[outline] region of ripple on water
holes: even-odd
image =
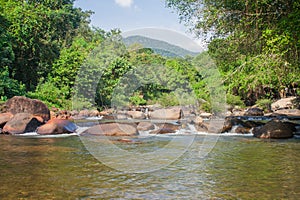
[[[299,169],[300,157],[300,139],[276,140],[261,140],[252,137],[241,135],[228,136],[222,135],[206,157],[198,156],[210,140],[204,140],[204,138],[217,136],[198,134],[195,138],[191,147],[181,156],[170,165],[150,173],[127,173],[109,168],[97,160],[86,150],[79,137],[42,138],[27,136],[29,137],[0,136],[0,199],[115,199],[255,199],[300,199],[300,173]],[[120,143],[122,148],[134,151],[134,147],[146,152],[154,149],[168,141],[168,136],[159,137],[142,137],[143,144]]]

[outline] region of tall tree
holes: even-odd
[[[13,51],[14,57],[10,66],[10,74],[16,79],[25,83],[28,90],[34,89],[41,77],[45,77],[51,70],[51,66],[53,62],[59,55],[61,47],[71,45],[72,39],[80,25],[86,19],[86,15],[80,9],[72,7],[74,0],[65,0],[61,1],[49,0],[28,0],[24,1],[14,0],[1,0],[0,3],[2,11],[0,15],[7,21],[7,32],[10,37],[11,35],[10,45]]]
[[[225,77],[225,82],[229,87],[230,91],[240,95],[245,99],[252,99],[248,104],[253,104],[256,99],[264,97],[274,97],[278,96],[280,90],[300,81],[299,77],[295,75],[300,73],[300,42],[299,37],[300,25],[299,21],[300,17],[300,1],[284,0],[264,0],[262,1],[254,0],[166,0],[167,6],[174,8],[178,11],[181,20],[186,22],[198,36],[207,36],[211,42],[209,46],[210,55],[215,58],[220,70]]]

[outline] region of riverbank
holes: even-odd
[[[49,109],[43,102],[23,97],[14,97],[5,104],[5,112],[0,114],[0,127],[2,133],[11,134],[22,134],[35,131],[39,134],[44,135],[74,133],[78,127],[82,126],[84,121],[92,126],[83,133],[95,135],[106,135],[123,136],[138,135],[142,131],[147,131],[153,134],[170,134],[180,132],[188,132],[186,127],[193,127],[193,132],[220,133],[254,134],[254,136],[261,138],[273,138],[277,139],[290,138],[299,133],[300,127],[300,113],[298,101],[297,97],[282,99],[271,105],[272,110],[266,112],[258,107],[253,107],[245,109],[231,109],[222,115],[217,116],[211,113],[198,111],[194,106],[176,106],[167,108],[163,108],[158,105],[154,106],[145,106],[125,108],[121,110],[109,109],[100,112],[96,110],[89,110],[73,111],[61,110],[54,108]]]

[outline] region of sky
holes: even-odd
[[[134,35],[142,35],[156,39],[160,39],[185,48],[192,51],[201,51],[205,48],[202,42],[198,39],[193,38],[192,34],[188,33],[188,28],[179,22],[179,18],[175,10],[168,8],[166,8],[164,0],[75,0],[75,6],[83,9],[84,10],[92,10],[94,13],[91,18],[91,25],[108,31],[116,28],[120,29],[123,34],[127,36]]]

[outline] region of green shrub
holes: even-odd
[[[34,92],[28,92],[27,95],[28,97],[41,100],[42,101],[49,107],[54,107],[66,109],[70,109],[71,107],[71,101],[66,99],[66,96],[68,96],[68,89],[63,88],[59,89],[53,82],[51,78],[47,81],[45,83],[43,77]]]
[[[4,69],[0,70],[0,99],[1,101],[5,101],[10,98],[14,96],[23,96],[25,93],[25,85],[9,77],[9,72],[7,67],[5,67]]]
[[[171,106],[175,106],[180,104],[176,96],[177,95],[173,95],[175,94],[171,92],[172,93],[164,93],[157,99],[157,103],[165,107]]]
[[[269,111],[271,110],[271,106],[272,102],[270,99],[260,99],[256,101],[256,104],[257,106],[265,111]]]
[[[130,98],[130,103],[133,105],[146,105],[147,103],[147,101],[141,96],[137,93],[135,94],[131,97]]]
[[[212,111],[212,107],[210,103],[210,102],[207,101],[200,104],[200,110],[202,110],[206,112],[211,112]]]
[[[239,96],[236,96],[231,94],[227,94],[226,99],[227,104],[228,104],[232,106],[238,106],[243,107],[245,106],[244,103]]]

